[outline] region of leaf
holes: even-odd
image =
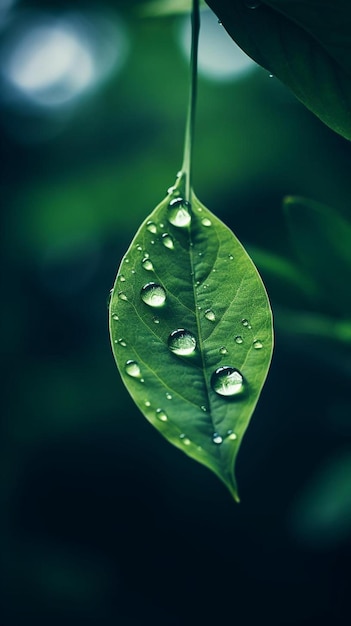
[[[327,310],[344,318],[351,317],[351,293],[349,288],[351,272],[351,225],[334,210],[317,202],[302,197],[287,197],[284,201],[292,243],[303,270],[319,287],[322,294],[324,306]]]
[[[245,431],[257,402],[269,368],[273,344],[271,311],[266,292],[255,266],[234,234],[192,194],[192,208],[184,202],[183,177],[179,177],[175,186],[141,226],[122,261],[113,290],[110,305],[110,332],[114,355],[124,383],[142,413],[163,436],[189,456],[211,469],[227,486],[235,499],[239,501],[234,471],[234,463]]]
[[[301,102],[331,128],[346,138],[351,139],[351,3],[347,0],[281,0],[265,0],[254,10],[249,9],[245,0],[206,0],[208,4],[218,16],[232,38],[246,53],[290,88]]]

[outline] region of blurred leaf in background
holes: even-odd
[[[314,476],[321,490],[332,463],[350,441],[349,344],[316,331],[322,321],[347,324],[343,316],[330,315],[338,294],[345,294],[348,285],[335,274],[333,304],[320,297],[319,277],[308,273],[298,264],[281,205],[284,196],[307,198],[332,208],[341,219],[350,222],[350,145],[308,112],[282,84],[265,70],[249,63],[246,71],[232,71],[223,78],[214,72],[200,75],[194,180],[199,195],[252,251],[272,300],[277,328],[277,347],[269,380],[238,457],[237,470],[243,497],[241,507],[234,507],[229,496],[210,475],[162,441],[138,413],[126,395],[116,373],[108,342],[106,301],[118,263],[136,229],[174,179],[182,149],[188,70],[184,50],[185,15],[141,19],[142,3],[108,2],[95,3],[81,0],[73,5],[62,2],[14,2],[1,8],[1,119],[2,207],[1,250],[3,270],[3,389],[1,475],[2,510],[1,529],[4,576],[3,601],[5,625],[74,623],[169,624],[217,623],[235,615],[238,623],[252,625],[263,619],[273,625],[349,622],[350,530],[346,523],[338,540],[338,523],[315,544],[311,533],[299,534],[290,518],[296,515],[313,530],[316,517],[304,497]],[[221,32],[235,59],[240,52],[210,11],[204,19],[203,47]],[[335,473],[330,488],[340,500],[337,510],[343,512],[344,487],[335,487],[343,469]],[[313,315],[312,332],[300,332],[302,318]],[[44,73],[38,74],[38,53]],[[227,65],[228,50],[219,62]]]

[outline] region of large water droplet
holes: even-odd
[[[235,337],[235,341],[237,344],[241,344],[243,343],[243,339],[242,336],[238,335]]]
[[[168,221],[173,225],[177,227],[183,228],[188,226],[191,221],[190,208],[190,204],[182,198],[175,198],[169,203],[168,208]]]
[[[142,266],[145,270],[149,271],[153,271],[154,268],[152,263],[148,257],[144,257],[142,261]]]
[[[154,234],[158,233],[157,232],[157,228],[156,224],[152,221],[148,221],[146,225],[146,229],[150,232]]]
[[[124,275],[120,274],[122,275],[119,275],[118,277],[120,281],[121,282],[125,282],[125,280],[126,280]]]
[[[257,349],[261,349],[263,346],[262,342],[258,339],[253,342],[253,348],[259,350]]]
[[[141,297],[144,302],[149,306],[154,307],[159,307],[163,306],[166,300],[166,292],[162,286],[154,282],[150,282],[143,286],[141,290]]]
[[[162,421],[164,422],[168,420],[168,417],[166,413],[163,409],[159,408],[157,409],[156,410],[156,417]]]
[[[141,373],[141,371],[139,366],[137,362],[133,360],[128,360],[125,365],[125,370],[128,375],[132,377],[140,377]]]
[[[202,225],[206,227],[210,227],[212,224],[211,220],[209,218],[203,217],[201,221]]]
[[[168,346],[171,351],[178,355],[187,356],[195,352],[196,346],[196,340],[194,336],[188,331],[184,329],[177,329],[172,332],[169,336],[168,341]]]
[[[216,369],[211,378],[211,384],[214,391],[219,395],[229,397],[234,396],[242,392],[244,387],[243,378],[241,374],[237,369],[230,366],[223,366]]]
[[[170,234],[166,233],[164,233],[161,239],[164,246],[169,249],[174,249],[174,244],[173,239]]]
[[[126,295],[123,291],[119,291],[118,294],[119,299],[124,300],[122,301],[127,301],[128,299]]]
[[[204,314],[205,318],[210,321],[215,321],[216,317],[215,314],[212,309],[207,309]]]
[[[212,436],[212,439],[213,443],[217,444],[217,445],[222,443],[223,442],[223,438],[216,432],[214,432]]]
[[[219,350],[220,354],[224,355],[228,354],[228,351],[226,347],[225,346],[221,346]]]
[[[117,314],[113,314],[112,317],[112,318],[114,321],[118,321],[119,320],[119,316]]]

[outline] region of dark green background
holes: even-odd
[[[242,503],[236,506],[219,480],[164,441],[139,414],[120,381],[109,346],[106,302],[120,259],[139,224],[164,196],[180,166],[187,95],[187,67],[174,39],[175,18],[144,20],[123,13],[131,48],[124,68],[81,101],[63,124],[43,110],[1,102],[2,225],[1,229],[3,394],[1,472],[2,604],[3,626],[83,624],[134,626],[149,624],[176,626],[201,624],[278,625],[347,624],[349,619],[351,508],[349,491],[351,438],[349,382],[350,353],[317,337],[301,337],[288,325],[281,311],[314,310],[313,302],[263,271],[277,321],[276,346],[271,372],[239,454],[237,473]],[[284,194],[301,194],[331,205],[350,218],[351,145],[315,120],[275,79],[259,68],[236,82],[222,83],[200,79],[194,172],[195,189],[200,199],[233,229],[245,245],[282,255],[295,262],[281,205]],[[34,7],[30,2],[21,2],[18,12]],[[84,11],[93,4],[81,2],[74,7]],[[108,2],[100,2],[99,11],[108,11]],[[40,2],[44,10],[54,5]],[[342,283],[340,293],[351,287]],[[58,15],[64,3],[56,3]]]

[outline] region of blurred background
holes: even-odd
[[[110,348],[107,326],[107,298],[121,258],[140,223],[163,197],[181,165],[187,96],[187,45],[190,26],[182,14],[155,18],[144,2],[0,0],[0,72],[2,212],[1,247],[3,276],[2,321],[3,385],[1,480],[2,619],[3,626],[81,624],[137,626],[150,623],[169,626],[227,622],[247,626],[263,622],[272,625],[348,624],[350,618],[351,478],[350,343],[331,335],[334,307],[327,297],[314,301],[291,244],[282,205],[284,195],[296,194],[319,200],[350,219],[351,146],[315,119],[282,85],[239,51],[210,11],[204,12],[199,65],[199,94],[193,183],[198,197],[232,228],[254,257],[268,288],[276,320],[276,346],[271,372],[239,454],[237,472],[242,504],[236,505],[216,477],[164,441],[137,411],[120,381]],[[340,300],[351,284],[340,284]]]

